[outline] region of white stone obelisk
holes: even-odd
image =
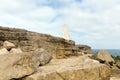
[[[62,32],[62,38],[67,39],[65,40],[70,40],[70,36],[68,30],[68,28],[66,24],[64,24]]]

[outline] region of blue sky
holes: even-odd
[[[81,44],[85,44],[89,45],[93,48],[110,49],[120,49],[120,0],[0,0],[0,25],[3,26],[10,27],[14,27],[21,28],[36,32],[50,34],[52,35],[61,37],[61,33],[63,25],[66,24],[68,25],[70,34],[72,40],[76,41],[76,43]]]

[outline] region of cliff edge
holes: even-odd
[[[91,59],[92,58],[88,57],[92,55],[92,52],[91,47],[90,47],[86,45],[76,45],[74,41],[70,40],[66,40],[62,38],[49,35],[45,34],[38,33],[25,30],[21,29],[11,28],[0,27],[0,80],[109,80],[110,78],[110,69],[107,65],[99,63],[99,61]]]
[[[62,38],[49,35],[45,34],[38,33],[29,31],[22,29],[10,28],[4,27],[0,27],[0,47],[2,47],[4,41],[6,41],[6,40],[11,42],[15,44],[15,45],[19,47],[25,52],[33,51],[38,48],[42,48],[41,47],[43,48],[50,53],[52,53],[50,54],[54,57],[52,58],[65,58],[69,56],[73,56],[81,54],[91,54],[92,52],[91,47],[84,45],[76,45],[74,41],[70,40],[66,40]]]

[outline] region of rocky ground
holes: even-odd
[[[99,61],[100,63],[105,64],[110,67],[111,73],[111,79],[109,80],[120,80],[120,58],[118,57],[111,56],[109,52],[104,50],[97,52],[96,54],[91,57],[91,58]]]
[[[113,57],[116,63],[116,66],[118,67],[113,67],[111,70],[111,76],[112,76],[111,80],[120,80],[120,57],[116,56],[118,57]]]
[[[87,57],[83,56],[78,56],[80,57],[72,57],[65,59],[56,59],[52,60],[49,64],[45,65],[46,66],[39,67],[38,71],[32,75],[25,78],[25,80],[99,80],[97,79],[104,80],[109,80],[110,71],[108,67],[109,66],[107,66],[103,64],[101,64],[97,61],[95,61]]]
[[[120,80],[120,69],[112,69],[111,72],[111,76],[110,80]]]
[[[119,80],[119,66],[120,68],[119,63],[115,61],[107,51],[101,51],[94,55],[92,53],[91,47],[90,47],[86,45],[76,45],[74,41],[70,40],[69,41],[62,38],[51,36],[52,35],[41,34],[20,29],[16,29],[0,27],[0,80],[111,80]]]

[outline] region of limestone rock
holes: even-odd
[[[23,53],[23,51],[19,48],[12,48],[10,51],[10,53]]]
[[[111,77],[115,77],[120,78],[120,69],[116,68],[117,69],[113,68],[111,70]]]
[[[34,72],[35,72],[37,65],[35,65],[37,61],[34,60],[33,62],[32,58],[33,58],[32,54],[20,53],[22,54],[11,53],[13,54],[6,54],[0,55],[0,80],[7,80],[15,78],[15,79],[23,77],[27,75],[29,75],[33,73]]]
[[[110,80],[120,80],[120,78],[116,77],[111,77]]]
[[[39,65],[40,66],[44,65],[48,63],[49,63],[52,58],[51,54],[46,51],[42,48],[39,48],[34,51],[33,52],[35,55],[37,59],[37,56],[40,56],[38,57]]]
[[[120,70],[120,61],[116,61],[116,65]]]
[[[82,57],[76,57],[64,59],[53,59],[50,63],[45,66],[39,67],[38,71],[35,73],[31,75],[24,78],[23,80],[109,80],[110,72],[110,71],[109,67],[103,64],[101,64],[97,62],[92,61],[91,59],[87,58],[87,61],[85,56],[85,59],[82,55]]]
[[[107,63],[111,63],[109,64],[114,63],[115,63],[114,59],[113,59],[108,51],[102,50],[96,53],[96,54],[92,56],[92,58],[100,61],[100,62]]]
[[[40,65],[44,65],[48,63],[51,59],[51,56],[49,55],[48,54],[44,49],[40,49],[36,51],[27,53],[22,52],[18,47],[18,49],[12,48],[10,52],[7,52],[10,54],[4,54],[0,55],[0,80],[7,80],[14,79],[12,80],[16,79],[21,78],[25,76],[29,75],[35,72],[39,66]]]
[[[0,48],[0,55],[3,54],[8,54],[9,53],[7,49],[6,48],[2,48],[1,50]]]
[[[91,47],[87,45],[76,45],[76,46],[78,53],[87,54],[93,54]]]
[[[76,56],[77,51],[83,52],[85,54],[93,53],[91,52],[91,48],[89,46],[81,45],[78,46],[77,49],[74,41],[70,40],[69,41],[62,38],[49,35],[45,34],[38,33],[32,32],[26,30],[11,28],[0,27],[0,47],[2,47],[3,41],[9,41],[13,43],[21,48],[23,52],[22,53],[20,49],[14,48],[14,46],[13,45],[7,48],[8,47],[6,47],[10,54],[4,54],[0,55],[0,80],[20,80],[18,79],[27,80],[72,80],[106,80],[109,78],[110,74],[110,72],[109,67],[94,60],[87,58],[83,56],[79,57],[74,57],[72,56]],[[50,61],[52,57],[57,58],[63,58],[61,59],[54,59],[51,61]],[[41,66],[44,65],[46,66]],[[39,65],[39,69],[38,67]]]
[[[43,48],[52,55],[53,58],[58,58],[56,59],[60,58],[59,59],[68,57],[72,56],[76,56],[78,53],[78,55],[82,53],[81,52],[85,54],[91,54],[92,52],[91,47],[90,47],[86,45],[78,45],[76,46],[74,41],[70,40],[67,40],[63,38],[53,36],[45,34],[37,33],[21,29],[12,28],[0,27],[0,48],[1,46],[5,40],[9,41],[15,44],[15,45],[20,47],[23,52],[27,52],[36,50],[38,48]]]
[[[10,49],[15,47],[16,46],[12,43],[7,41],[4,41],[3,46],[5,48],[8,50],[10,50]]]
[[[45,34],[38,33],[32,32],[26,30],[13,28],[0,27],[0,48],[2,47],[3,41],[7,41],[6,40],[11,42],[15,44],[15,45],[20,47],[23,52],[27,52],[36,50],[38,48],[43,48],[52,55],[53,58],[65,58],[70,56],[74,56],[77,55],[73,52],[77,52],[73,50],[74,45],[75,47],[75,42],[71,40],[69,40],[69,41],[62,38],[49,35]]]

